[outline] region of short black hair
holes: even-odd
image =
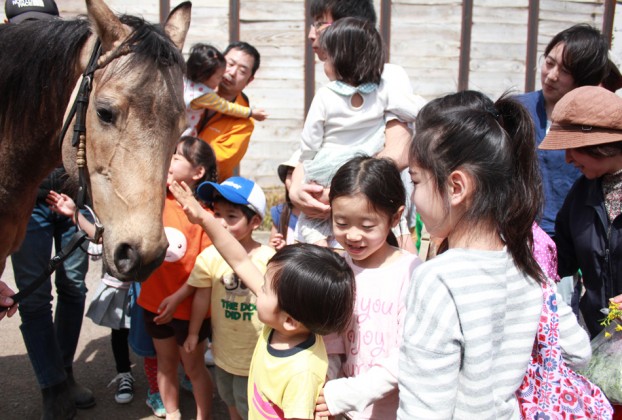
[[[310,9],[311,18],[318,19],[326,13],[330,13],[334,21],[347,17],[357,17],[368,21],[375,25],[377,20],[376,14],[372,0],[311,0]]]
[[[197,43],[192,46],[186,65],[186,76],[190,81],[201,83],[210,78],[217,69],[226,67],[226,62],[224,56],[218,49],[209,44]]]
[[[349,323],[353,313],[355,296],[355,286],[354,275],[350,267],[343,258],[330,249],[311,244],[298,243],[283,247],[270,260],[268,264],[268,270],[272,276],[271,287],[277,296],[279,308],[303,325],[313,333],[323,335],[343,331]]]
[[[257,216],[262,219],[261,215],[260,215],[247,206],[242,204],[235,203],[228,200],[220,194],[215,194],[215,195],[212,201],[212,208],[214,203],[219,202],[225,202],[239,209],[243,214],[249,223],[253,217]]]
[[[353,86],[358,86],[364,83],[374,83],[379,84],[384,67],[385,56],[382,37],[371,22],[362,19],[350,17],[340,19],[323,31],[320,36],[320,47],[325,50],[328,57],[334,68],[337,79]]]
[[[608,59],[608,46],[607,42],[599,30],[587,24],[577,24],[561,32],[554,36],[546,47],[544,55],[548,56],[552,49],[560,43],[565,45],[563,53],[563,65],[569,72],[572,76],[576,86],[594,86],[599,84],[608,74],[610,70],[610,65]]]
[[[228,53],[228,52],[234,49],[237,49],[253,57],[254,61],[251,71],[251,76],[254,76],[260,65],[260,55],[257,49],[248,43],[239,41],[238,42],[234,42],[228,45],[224,52],[225,57]]]

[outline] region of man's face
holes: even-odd
[[[219,85],[219,93],[228,93],[236,96],[241,93],[244,88],[253,80],[252,71],[254,63],[254,58],[250,55],[236,48],[234,48],[227,53],[225,57],[226,63],[226,69]]]
[[[326,57],[324,52],[320,50],[319,42],[319,38],[322,31],[324,30],[334,22],[331,12],[325,12],[321,17],[314,20],[310,28],[308,38],[312,44],[312,48],[315,53],[320,61],[325,61]]]

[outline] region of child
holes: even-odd
[[[179,300],[194,293],[188,338],[184,346],[189,350],[195,346],[198,321],[204,318],[211,305],[212,347],[215,365],[215,374],[218,392],[227,406],[232,419],[247,418],[249,409],[246,392],[253,350],[263,327],[256,313],[256,298],[239,279],[215,247],[211,245],[197,257],[194,268],[185,286],[167,300],[169,305],[176,305]],[[266,201],[264,193],[259,186],[252,181],[241,177],[232,177],[219,184],[211,182],[201,184],[197,190],[199,197],[205,201],[213,204],[214,218],[220,222],[243,248],[250,259],[261,272],[265,272],[268,261],[275,254],[273,249],[258,242],[252,236],[254,230],[260,226],[265,211]]]
[[[381,37],[372,23],[356,18],[344,18],[338,20],[321,33],[321,46],[327,57],[323,68],[331,82],[316,93],[305,121],[301,142],[301,160],[304,168],[305,182],[313,182],[328,188],[333,175],[342,164],[357,154],[374,155],[383,149],[386,121],[397,118],[406,123],[413,122],[423,100],[412,96],[394,94],[390,98],[380,84],[385,56]],[[299,222],[299,242],[314,243],[325,246],[330,235],[330,221],[312,219],[303,214]]]
[[[270,246],[279,251],[284,246],[294,243],[294,234],[300,211],[292,202],[289,197],[289,189],[291,185],[292,174],[299,160],[300,152],[296,151],[289,159],[278,166],[278,175],[285,186],[285,202],[272,207],[271,210],[272,224],[269,242]]]
[[[533,136],[533,126],[526,110],[513,100],[502,98],[493,104],[482,93],[456,93],[464,99],[464,105],[427,112],[425,107],[417,117],[417,133],[412,143],[410,155],[410,172],[415,189],[413,200],[426,227],[432,236],[444,239],[440,255],[416,268],[408,295],[403,342],[400,352],[399,379],[400,403],[398,419],[432,418],[519,418],[519,408],[515,394],[522,381],[531,355],[543,305],[541,284],[546,280],[532,253],[532,225],[543,202]],[[558,299],[560,343],[567,361],[577,366],[590,360],[589,341],[569,308]],[[472,106],[473,101],[489,105],[482,107]]]
[[[366,157],[356,157],[345,164],[337,171],[331,183],[329,199],[332,210],[333,234],[346,253],[345,258],[355,274],[357,292],[353,318],[342,334],[325,337],[328,354],[342,355],[343,364],[332,365],[337,358],[331,358],[331,371],[344,378],[328,380],[318,403],[318,413],[322,416],[334,415],[348,412],[351,419],[395,419],[399,402],[397,388],[397,366],[405,311],[404,302],[413,269],[422,262],[418,257],[397,247],[397,241],[391,229],[398,224],[405,205],[405,191],[398,169],[391,160]]]
[[[144,310],[146,330],[153,339],[157,355],[158,383],[165,409],[167,419],[181,419],[179,408],[179,385],[177,370],[181,358],[186,373],[192,382],[197,411],[197,419],[211,418],[212,382],[203,360],[209,320],[203,320],[198,342],[200,343],[194,351],[189,352],[182,347],[187,335],[191,309],[191,298],[187,299],[171,312],[163,305],[163,299],[173,293],[185,283],[192,269],[196,256],[210,244],[209,239],[200,229],[188,223],[187,219],[172,196],[168,193],[164,208],[164,224],[169,246],[164,262],[142,285],[138,303]],[[174,181],[183,181],[192,186],[205,179],[216,180],[216,163],[214,153],[206,143],[194,137],[182,137],[173,156],[168,173],[167,184],[168,188]]]
[[[184,97],[188,127],[182,135],[197,136],[196,127],[206,109],[241,118],[253,118],[259,121],[267,119],[267,114],[261,109],[253,109],[236,104],[220,97],[215,91],[221,81],[226,69],[226,63],[223,54],[211,45],[198,43],[192,46],[186,65],[186,76],[184,80]]]
[[[348,323],[352,313],[354,294],[353,273],[343,259],[328,249],[306,244],[298,244],[284,247],[276,253],[268,263],[265,278],[249,258],[245,249],[212,215],[202,209],[186,186],[174,185],[172,190],[191,221],[198,223],[205,229],[222,256],[257,297],[257,310],[260,321],[265,324],[254,351],[248,383],[249,419],[284,418],[312,419],[316,400],[327,371],[327,357],[321,335],[339,331]]]

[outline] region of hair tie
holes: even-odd
[[[500,116],[500,113],[493,107],[491,107],[486,109],[487,112],[492,115],[495,120],[498,120]]]

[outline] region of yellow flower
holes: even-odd
[[[605,332],[605,338],[611,338],[612,334],[608,332]]]
[[[622,331],[622,325],[618,324],[617,323],[615,330],[616,331]]]

